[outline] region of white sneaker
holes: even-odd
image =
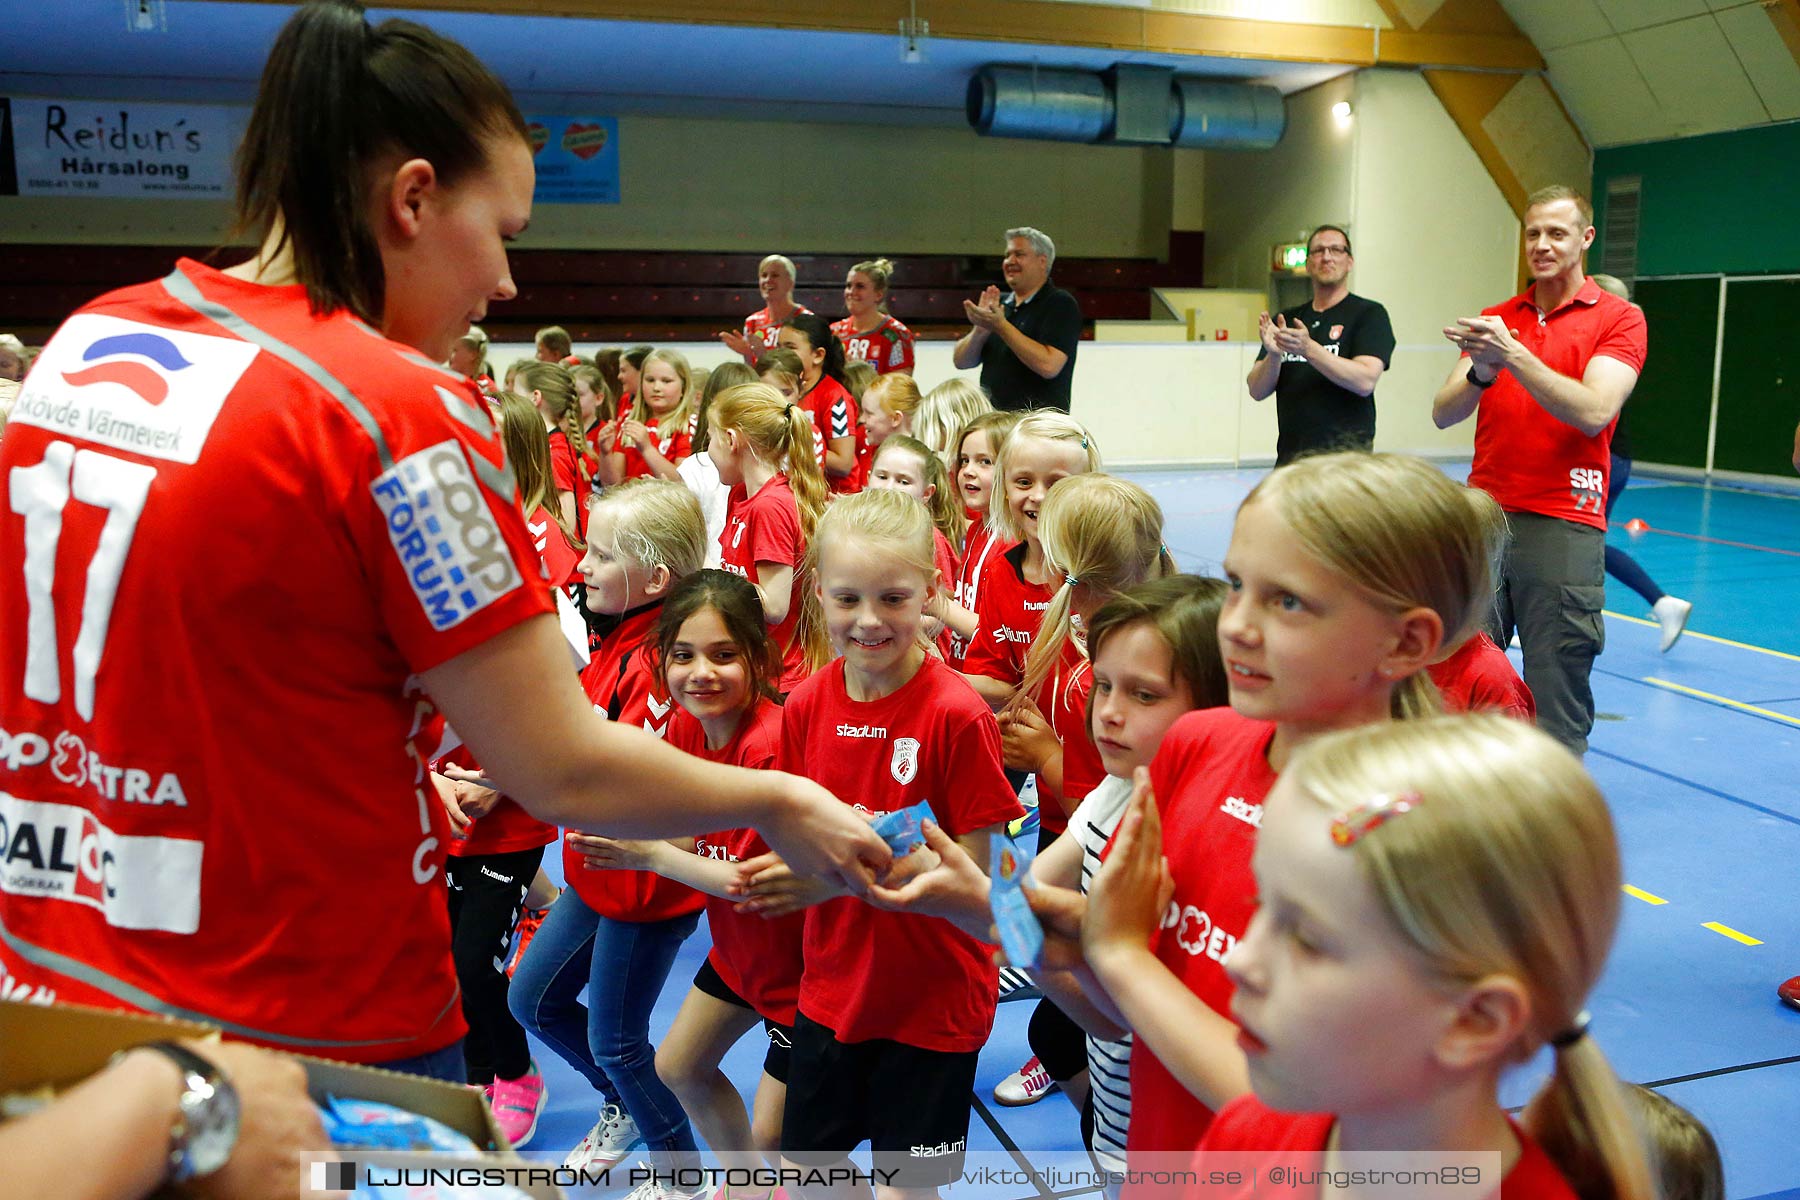
[[[616,1104],[609,1104],[601,1111],[597,1122],[565,1159],[562,1165],[566,1169],[574,1171],[607,1169],[620,1163],[632,1149],[643,1143],[635,1121]]]
[[[1034,1104],[1059,1086],[1051,1077],[1035,1054],[1017,1071],[1010,1075],[996,1086],[993,1094],[996,1102],[1006,1107],[1019,1107]]]
[[[1653,613],[1661,629],[1661,639],[1660,650],[1666,653],[1681,638],[1693,606],[1691,602],[1671,596],[1665,595],[1653,605]]]
[[[627,1194],[624,1200],[697,1200],[707,1194],[708,1189],[704,1187],[696,1191],[688,1191],[675,1188],[651,1177]],[[648,1164],[638,1163],[639,1169],[646,1171],[651,1169]]]

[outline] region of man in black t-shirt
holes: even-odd
[[[1055,255],[1054,244],[1048,236],[1030,226],[1008,230],[1003,269],[1010,293],[1003,302],[998,287],[988,286],[978,301],[963,302],[972,329],[955,345],[954,362],[958,369],[982,368],[980,382],[998,409],[1016,411],[1046,406],[1069,412],[1073,370],[1083,322],[1079,305],[1072,295],[1048,282]]]
[[[1390,363],[1396,341],[1384,306],[1349,292],[1347,279],[1353,263],[1348,235],[1338,226],[1321,225],[1308,238],[1307,270],[1312,282],[1312,301],[1280,313],[1273,321],[1266,311],[1260,315],[1261,352],[1246,380],[1251,397],[1258,402],[1275,392],[1279,427],[1277,467],[1311,451],[1372,448],[1375,429],[1374,386]]]

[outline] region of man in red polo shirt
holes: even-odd
[[[1533,282],[1522,294],[1444,329],[1463,354],[1434,400],[1433,420],[1442,429],[1479,413],[1469,485],[1487,490],[1506,511],[1511,529],[1489,632],[1504,647],[1516,630],[1523,651],[1525,680],[1538,704],[1538,725],[1577,754],[1584,752],[1595,712],[1589,678],[1593,659],[1603,647],[1605,500],[1612,430],[1647,356],[1643,312],[1598,288],[1583,272],[1583,255],[1595,237],[1590,203],[1575,189],[1557,184],[1531,194],[1524,217],[1526,251]]]

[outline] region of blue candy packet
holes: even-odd
[[[895,858],[902,858],[924,845],[922,825],[924,820],[937,821],[928,801],[922,801],[912,806],[880,814],[872,820],[871,826],[887,843]]]
[[[372,1149],[414,1151],[478,1152],[479,1147],[467,1136],[436,1120],[388,1104],[328,1096],[325,1104],[320,1106],[321,1121],[332,1146],[343,1149]]]
[[[1040,965],[1045,936],[1040,923],[1030,906],[1025,891],[1032,886],[1030,870],[1035,853],[1006,835],[996,834],[990,838],[990,907],[1003,949],[1010,964],[1016,967],[1034,967]]]

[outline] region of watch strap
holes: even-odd
[[[188,1118],[193,1104],[208,1102],[222,1093],[232,1093],[230,1101],[235,1109],[235,1093],[217,1065],[185,1046],[168,1040],[142,1044],[130,1049],[154,1051],[174,1062],[184,1076],[184,1093],[178,1122],[171,1132],[167,1181],[177,1183],[185,1182],[203,1173],[189,1152],[189,1139],[193,1132]]]

